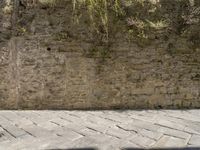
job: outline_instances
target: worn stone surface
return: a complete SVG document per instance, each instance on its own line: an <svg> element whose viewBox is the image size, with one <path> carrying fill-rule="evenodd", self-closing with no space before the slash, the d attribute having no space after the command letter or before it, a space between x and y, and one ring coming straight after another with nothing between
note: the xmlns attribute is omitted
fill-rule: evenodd
<svg viewBox="0 0 200 150"><path fill-rule="evenodd" d="M126 38L128 37L120 32L113 39L110 49L111 53L103 60L97 55L88 56L87 53L93 46L95 38L91 39L91 32L87 28L88 24L84 23L84 19L80 20L80 25L75 25L71 23L72 17L72 8L71 1L64 1L59 5L51 8L38 5L36 1L28 0L27 1L17 0L5 1L3 0L0 5L0 109L99 109L122 108L193 108L200 107L200 67L199 30L199 20L186 20L185 35L179 34L172 30L161 30L152 32L157 34L152 43L146 46L142 45L142 39L139 44ZM168 16L175 19L171 27L178 29L177 24L179 17L174 6L175 1L169 1L161 0L160 4L164 14L160 16ZM188 15L188 9L181 10L186 6L181 4L180 9L184 19L184 15ZM199 1L196 0L191 10L199 11ZM144 9L143 15L149 19L153 19ZM127 8L127 12L133 13L131 6ZM193 36L193 29L197 30Z"/></svg>
<svg viewBox="0 0 200 150"><path fill-rule="evenodd" d="M158 111L154 110L134 111L125 111L0 111L0 149L4 150L8 150L45 149L59 149L82 148L87 148L111 150L130 148L153 148L162 149L169 148L200 147L200 130L198 130L200 126L200 110L192 110L182 111L174 110ZM185 128L177 128L173 126L159 124L161 117L162 121L169 122L173 124L181 125ZM110 115L114 118L118 118L117 121L109 119ZM179 116L186 116L187 114L191 118L182 118ZM152 116L154 116L154 121L151 121ZM125 117L128 121L123 121ZM195 119L192 122L191 119Z"/></svg>

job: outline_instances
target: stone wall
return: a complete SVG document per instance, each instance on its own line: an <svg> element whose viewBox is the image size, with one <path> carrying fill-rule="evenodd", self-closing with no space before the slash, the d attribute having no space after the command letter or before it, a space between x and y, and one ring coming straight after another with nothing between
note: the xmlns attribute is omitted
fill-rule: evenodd
<svg viewBox="0 0 200 150"><path fill-rule="evenodd" d="M162 37L167 36L160 30L150 39L150 43L142 45L144 41L140 38L138 43L133 39L127 39L128 35L121 32L124 27L120 24L119 32L116 33L109 47L109 54L102 56L98 54L91 54L91 50L102 49L107 49L101 44L94 44L93 34L88 28L87 19L81 19L79 24L72 23L72 6L70 0L63 1L59 4L53 7L45 6L30 0L25 1L15 0L5 0L0 5L0 105L0 109L109 109L128 108L132 109L148 108L152 109L157 108L200 108L200 51L199 42L200 32L198 32L199 22L195 25L189 24L187 29L198 31L193 35L188 36L183 36L177 33L169 33L167 40ZM195 6L199 9L199 4L196 0ZM5 7L10 7L6 11ZM193 36L195 40L191 41Z"/></svg>

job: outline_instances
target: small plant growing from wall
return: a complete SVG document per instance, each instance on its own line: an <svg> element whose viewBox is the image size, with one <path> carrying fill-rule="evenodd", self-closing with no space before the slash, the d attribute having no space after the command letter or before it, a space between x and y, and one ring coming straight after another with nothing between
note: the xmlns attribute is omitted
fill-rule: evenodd
<svg viewBox="0 0 200 150"><path fill-rule="evenodd" d="M91 28L98 34L105 34L105 38L108 40L109 36L109 28L108 24L109 18L109 11L111 10L115 12L117 16L123 13L122 11L123 11L121 7L120 8L120 4L119 0L73 0L73 11L74 21L78 22L79 17L78 10L79 9L83 6L85 6L86 9L90 19Z"/></svg>
<svg viewBox="0 0 200 150"><path fill-rule="evenodd" d="M113 28L109 26L110 13L114 13L115 16L123 15L123 9L121 8L120 1L118 0L73 0L73 19L74 23L79 23L79 19L80 20L82 15L81 8L85 8L89 17L89 27L94 36L103 47L99 48L96 47L94 51L94 48L92 48L92 53L96 52L100 54L102 57L106 57L107 56L109 51L110 37L110 28Z"/></svg>

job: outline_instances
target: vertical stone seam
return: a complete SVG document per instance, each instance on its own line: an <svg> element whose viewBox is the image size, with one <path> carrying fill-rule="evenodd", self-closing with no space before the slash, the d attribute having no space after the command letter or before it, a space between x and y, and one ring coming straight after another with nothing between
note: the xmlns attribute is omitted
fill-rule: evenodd
<svg viewBox="0 0 200 150"><path fill-rule="evenodd" d="M15 57L15 68L16 66L15 70L16 68L15 72L12 73L16 73L15 79L16 97L16 106L15 104L16 109L20 109L19 103L20 105L19 96L19 91L20 87L19 82L19 64L18 51L18 47L19 39L18 41L15 37L14 42L14 49L13 49L15 53L13 54L17 55ZM13 9L12 20L11 20L13 32L12 33L16 31L16 26L18 18L19 6L19 1L21 0L12 0L13 2Z"/></svg>
<svg viewBox="0 0 200 150"><path fill-rule="evenodd" d="M17 21L18 7L19 0L10 0L8 1L7 1L12 8L12 12L9 19L11 26L10 33L12 37L11 38L8 44L8 47L10 51L9 54L9 62L10 74L9 72L10 80L10 93L9 100L10 98L8 105L9 106L8 109L18 109L19 107L19 65L18 50L19 42L18 38L12 36L15 31Z"/></svg>
<svg viewBox="0 0 200 150"><path fill-rule="evenodd" d="M19 72L18 68L19 69L18 65L19 65L17 61L18 61L18 51L17 46L19 46L15 43L17 43L17 39L16 38L12 38L10 41L9 45L10 53L10 58L9 62L10 66L10 76L11 90L10 88L11 92L10 96L11 100L10 101L12 102L9 104L13 106L10 106L14 109L18 109L19 103Z"/></svg>

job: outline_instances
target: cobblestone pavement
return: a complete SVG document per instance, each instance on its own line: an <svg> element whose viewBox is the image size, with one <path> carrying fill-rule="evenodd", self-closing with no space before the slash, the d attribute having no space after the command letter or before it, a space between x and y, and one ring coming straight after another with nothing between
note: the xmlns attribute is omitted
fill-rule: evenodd
<svg viewBox="0 0 200 150"><path fill-rule="evenodd" d="M165 110L155 111L151 110L137 111L126 110L128 111L0 111L0 150L17 150L58 149L81 148L96 148L100 150L116 150L126 148L150 148L158 147L162 148L171 147L199 147L200 150L200 110L187 110L183 111L173 110Z"/></svg>

